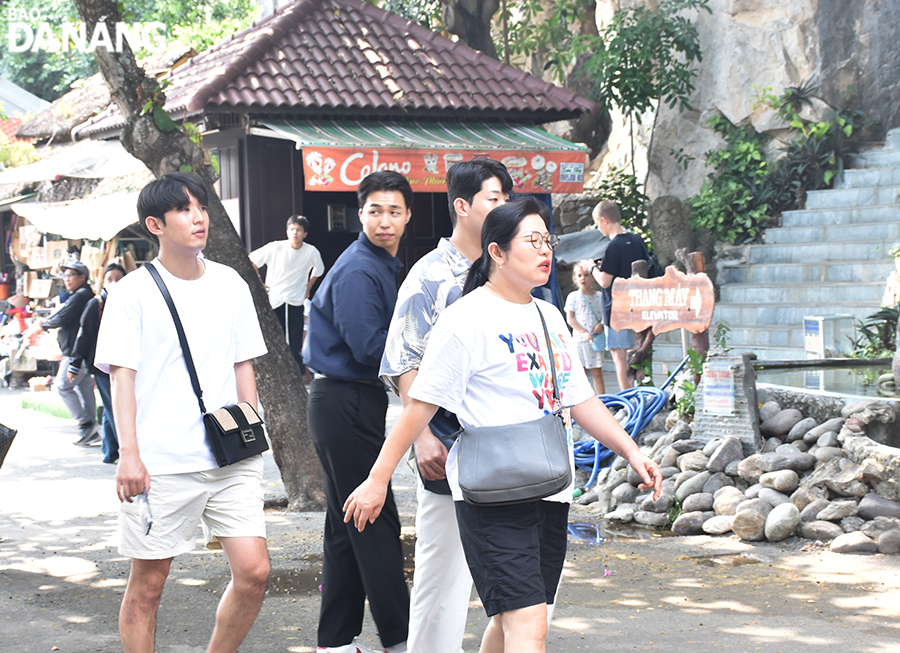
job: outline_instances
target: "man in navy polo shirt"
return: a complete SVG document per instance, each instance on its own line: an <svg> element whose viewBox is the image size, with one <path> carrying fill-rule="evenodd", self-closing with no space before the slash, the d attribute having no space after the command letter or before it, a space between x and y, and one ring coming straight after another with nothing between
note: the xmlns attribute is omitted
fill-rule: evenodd
<svg viewBox="0 0 900 653"><path fill-rule="evenodd" d="M365 480L383 445L388 398L378 372L397 295L400 261L396 256L404 229L411 216L412 190L407 180L395 171L379 171L364 177L357 190L362 228L359 238L335 262L312 301L302 359L314 374L310 389L308 411L309 428L324 470L327 507L324 540L322 602L318 629L318 650L333 653L356 653L361 650L353 641L361 633L366 597L384 647L391 653L405 652L409 613L409 595L404 577L398 512L390 491L380 518L361 533L351 524L343 523L343 505L350 493Z"/></svg>

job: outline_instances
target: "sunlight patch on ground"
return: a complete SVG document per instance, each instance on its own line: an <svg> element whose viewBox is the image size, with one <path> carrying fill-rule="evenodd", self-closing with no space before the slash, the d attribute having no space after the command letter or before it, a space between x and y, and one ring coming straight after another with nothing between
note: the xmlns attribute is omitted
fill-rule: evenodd
<svg viewBox="0 0 900 653"><path fill-rule="evenodd" d="M855 611L866 610L867 614L888 617L895 617L900 616L900 603L895 599L888 598L883 595L869 596L864 596L841 598L835 598L832 603L838 608Z"/></svg>
<svg viewBox="0 0 900 653"><path fill-rule="evenodd" d="M755 624L746 624L742 627L736 628L720 628L719 632L749 637L762 642L780 642L801 641L807 646L838 647L842 645L841 641L834 639L815 637L806 632L802 632L786 628L776 628L766 627ZM837 650L835 647L830 650Z"/></svg>
<svg viewBox="0 0 900 653"><path fill-rule="evenodd" d="M620 622L616 619L608 618L593 618L589 619L573 617L574 618L553 619L552 624L553 627L573 632L579 633L587 631L599 624L617 624Z"/></svg>
<svg viewBox="0 0 900 653"><path fill-rule="evenodd" d="M649 605L648 601L643 600L629 599L619 599L611 601L611 602L618 605L633 607L645 607Z"/></svg>
<svg viewBox="0 0 900 653"><path fill-rule="evenodd" d="M59 578L63 578L69 582L77 583L94 577L99 573L96 563L82 558L68 557L55 557L49 558L20 558L11 564L0 566L0 570L6 569L46 575Z"/></svg>
<svg viewBox="0 0 900 653"><path fill-rule="evenodd" d="M65 616L61 617L63 621L71 623L83 624L88 623L93 620L89 617L79 615L77 616Z"/></svg>
<svg viewBox="0 0 900 653"><path fill-rule="evenodd" d="M676 579L671 582L670 585L677 587L705 588L705 583L704 583L697 579L685 578Z"/></svg>
<svg viewBox="0 0 900 653"><path fill-rule="evenodd" d="M691 608L695 610L701 610L708 613L713 611L722 610L746 614L754 614L760 612L756 608L733 601L719 601L713 602L693 601L685 597L667 597L660 600L664 603L681 608Z"/></svg>

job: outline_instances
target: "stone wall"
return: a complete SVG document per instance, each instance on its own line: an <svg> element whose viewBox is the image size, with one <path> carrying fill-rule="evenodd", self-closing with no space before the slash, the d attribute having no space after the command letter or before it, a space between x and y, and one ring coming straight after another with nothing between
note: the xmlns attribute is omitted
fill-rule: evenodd
<svg viewBox="0 0 900 653"><path fill-rule="evenodd" d="M822 99L833 106L841 103L844 94L852 107L863 111L873 124L866 138L880 141L888 129L900 126L900 47L900 3L881 0L856 0L852 2L818 2L814 0L710 0L711 15L703 12L695 16L704 60L697 66L696 89L690 101L695 110L682 113L664 106L636 126L636 161L640 178L647 174L646 193L653 198L669 194L684 199L696 193L709 170L704 164L705 152L720 145L719 139L704 123L717 111L736 124L752 124L759 131L783 136L783 126L771 111L753 107L760 88L771 88L775 94L812 78L819 86ZM602 171L613 165L621 166L630 156L629 124L619 115L612 117L613 133L591 168ZM597 19L601 26L608 22L614 9L642 4L655 5L657 0L598 0ZM679 149L695 159L686 170L670 154Z"/></svg>

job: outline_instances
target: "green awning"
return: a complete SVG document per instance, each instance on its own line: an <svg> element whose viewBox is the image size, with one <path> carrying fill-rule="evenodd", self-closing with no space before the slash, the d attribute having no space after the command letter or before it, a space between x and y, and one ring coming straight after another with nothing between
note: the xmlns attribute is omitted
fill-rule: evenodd
<svg viewBox="0 0 900 653"><path fill-rule="evenodd" d="M354 191L364 176L378 170L395 170L406 176L415 192L445 192L445 172L456 162L483 156L502 162L508 169L516 191L522 193L582 193L588 150L585 146L567 141L532 125L509 123L446 121L416 121L306 120L260 120L249 130L252 135L290 140L303 150L304 189L308 191Z"/></svg>
<svg viewBox="0 0 900 653"><path fill-rule="evenodd" d="M308 147L442 149L474 151L495 150L520 150L586 152L588 147L561 139L533 125L478 122L432 121L391 122L387 121L366 122L353 120L299 120L259 120L259 124L269 129L250 129L253 134L287 139L296 142L298 149Z"/></svg>

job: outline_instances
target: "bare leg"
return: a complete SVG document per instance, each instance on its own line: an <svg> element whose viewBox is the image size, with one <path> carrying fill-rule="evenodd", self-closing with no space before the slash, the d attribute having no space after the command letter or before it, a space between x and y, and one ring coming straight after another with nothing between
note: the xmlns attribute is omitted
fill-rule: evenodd
<svg viewBox="0 0 900 653"><path fill-rule="evenodd" d="M605 381L604 381L602 368L589 368L589 372L593 380L595 393L599 395L601 394L605 394Z"/></svg>
<svg viewBox="0 0 900 653"><path fill-rule="evenodd" d="M155 649L155 635L157 611L164 584L168 574L172 558L160 560L144 560L132 559L130 575L121 606L119 617L119 627L124 653L153 653Z"/></svg>
<svg viewBox="0 0 900 653"><path fill-rule="evenodd" d="M219 540L226 554L232 573L232 578L217 608L216 623L207 651L211 653L234 653L255 621L265 596L270 567L265 538L255 537L220 537Z"/></svg>
<svg viewBox="0 0 900 653"><path fill-rule="evenodd" d="M610 350L614 363L618 382L621 391L627 390L630 386L627 376L628 367L626 357L627 353L626 349L619 348Z"/></svg>
<svg viewBox="0 0 900 653"><path fill-rule="evenodd" d="M492 617L485 631L479 653L545 653L546 638L548 629L546 604L540 604L515 610L506 611Z"/></svg>

